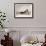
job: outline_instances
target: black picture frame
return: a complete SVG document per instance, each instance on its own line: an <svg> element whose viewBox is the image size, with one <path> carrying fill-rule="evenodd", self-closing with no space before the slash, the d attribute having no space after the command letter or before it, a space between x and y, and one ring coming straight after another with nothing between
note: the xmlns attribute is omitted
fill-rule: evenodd
<svg viewBox="0 0 46 46"><path fill-rule="evenodd" d="M33 18L33 3L14 3L14 18ZM32 16L26 17L28 16L25 17L21 16L23 17L19 16L17 17L15 13L16 13L16 5L18 5L17 9L18 7L19 9L19 4L20 6L23 5L31 5L31 9L32 11L31 10ZM29 8L29 7L28 6L28 8ZM20 9L21 9L21 8L20 7ZM21 13L21 15L22 15L22 14Z"/></svg>

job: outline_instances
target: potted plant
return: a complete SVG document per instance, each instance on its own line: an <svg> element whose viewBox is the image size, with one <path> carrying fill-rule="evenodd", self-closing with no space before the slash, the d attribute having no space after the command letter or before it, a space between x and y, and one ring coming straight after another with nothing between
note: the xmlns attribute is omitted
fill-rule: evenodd
<svg viewBox="0 0 46 46"><path fill-rule="evenodd" d="M4 26L3 22L4 23L6 19L6 16L4 12L0 11L0 27L3 28Z"/></svg>

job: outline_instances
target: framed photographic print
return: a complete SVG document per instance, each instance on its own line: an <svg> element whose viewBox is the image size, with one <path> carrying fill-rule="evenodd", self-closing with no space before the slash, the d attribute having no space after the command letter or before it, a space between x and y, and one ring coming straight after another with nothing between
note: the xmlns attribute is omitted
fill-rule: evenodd
<svg viewBox="0 0 46 46"><path fill-rule="evenodd" d="M15 19L17 17L27 17L25 18L30 17L32 18L33 16L33 12L32 14L33 10L33 4L31 3L14 3L14 15Z"/></svg>

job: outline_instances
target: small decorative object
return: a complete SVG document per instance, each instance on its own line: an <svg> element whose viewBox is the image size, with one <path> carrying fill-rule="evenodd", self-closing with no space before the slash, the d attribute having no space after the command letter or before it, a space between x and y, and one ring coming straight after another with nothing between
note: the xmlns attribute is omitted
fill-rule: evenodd
<svg viewBox="0 0 46 46"><path fill-rule="evenodd" d="M10 31L9 29L5 29L5 31L8 35Z"/></svg>
<svg viewBox="0 0 46 46"><path fill-rule="evenodd" d="M4 12L0 11L0 27L4 28L3 27L3 24L6 19L6 16Z"/></svg>
<svg viewBox="0 0 46 46"><path fill-rule="evenodd" d="M9 29L5 29L5 32L8 33L11 31Z"/></svg>
<svg viewBox="0 0 46 46"><path fill-rule="evenodd" d="M33 17L32 13L33 11L33 4L31 3L14 3L14 17Z"/></svg>

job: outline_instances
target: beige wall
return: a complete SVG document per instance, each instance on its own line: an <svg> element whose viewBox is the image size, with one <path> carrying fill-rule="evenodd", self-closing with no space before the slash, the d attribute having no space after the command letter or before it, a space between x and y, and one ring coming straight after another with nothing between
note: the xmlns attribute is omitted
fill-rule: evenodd
<svg viewBox="0 0 46 46"><path fill-rule="evenodd" d="M46 0L0 0L0 9L6 12L7 17L9 21L9 23L7 22L8 23L4 26L9 27L46 27L46 7L45 3L46 5ZM17 3L33 3L33 14L34 18L14 18L14 2Z"/></svg>

